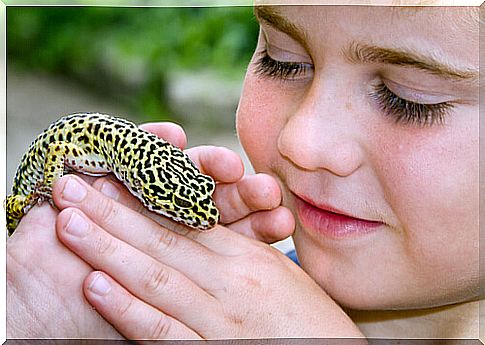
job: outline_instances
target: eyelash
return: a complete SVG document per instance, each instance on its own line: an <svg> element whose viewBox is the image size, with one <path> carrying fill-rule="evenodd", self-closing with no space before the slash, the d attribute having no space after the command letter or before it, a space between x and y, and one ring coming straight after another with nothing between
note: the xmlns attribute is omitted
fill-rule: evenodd
<svg viewBox="0 0 485 345"><path fill-rule="evenodd" d="M268 55L267 50L263 50L260 57L256 63L257 69L257 73L260 75L273 78L285 80L292 80L297 79L297 77L305 74L313 69L313 65L306 63L301 63L275 60Z"/></svg>
<svg viewBox="0 0 485 345"><path fill-rule="evenodd" d="M405 99L398 96L389 89L383 82L375 86L370 95L377 103L381 109L386 115L394 118L396 123L424 126L430 126L436 123L443 124L448 112L453 108L453 104L448 102L444 102L433 104L426 104L414 102ZM301 63L273 60L265 49L256 63L258 74L265 77L269 77L286 81L290 81L313 70L313 65L306 63Z"/></svg>
<svg viewBox="0 0 485 345"><path fill-rule="evenodd" d="M375 99L381 109L386 115L394 117L396 123L411 124L422 126L430 126L435 123L439 124L443 124L448 113L453 108L453 104L446 102L431 104L425 104L409 101L398 96L389 89L382 81L380 84L376 85L374 90L371 94L371 97Z"/></svg>

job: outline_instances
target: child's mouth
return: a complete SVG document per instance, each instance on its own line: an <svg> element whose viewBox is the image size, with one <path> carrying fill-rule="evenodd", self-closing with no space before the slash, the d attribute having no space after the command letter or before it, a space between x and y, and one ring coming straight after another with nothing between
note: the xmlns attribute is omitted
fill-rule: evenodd
<svg viewBox="0 0 485 345"><path fill-rule="evenodd" d="M363 219L347 215L340 211L324 205L316 206L314 202L308 199L293 194L295 198L297 214L303 226L318 233L335 239L353 237L369 233L376 230L384 224L382 222Z"/></svg>

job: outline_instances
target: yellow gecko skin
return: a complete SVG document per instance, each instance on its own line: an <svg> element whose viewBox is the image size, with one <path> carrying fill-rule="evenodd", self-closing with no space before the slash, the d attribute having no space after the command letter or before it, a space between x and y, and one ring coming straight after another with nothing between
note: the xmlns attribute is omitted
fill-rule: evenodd
<svg viewBox="0 0 485 345"><path fill-rule="evenodd" d="M74 171L89 175L100 176L112 173L150 210L175 221L200 230L206 230L215 226L219 220L219 212L212 198L215 183L211 177L201 173L191 160L181 150L156 136L139 128L133 123L124 119L97 113L81 113L64 116L52 124L36 138L22 158L15 175L11 193L4 202L7 216L7 228L9 236L13 233L19 222L32 206L47 199L52 204L52 184L66 173Z"/></svg>

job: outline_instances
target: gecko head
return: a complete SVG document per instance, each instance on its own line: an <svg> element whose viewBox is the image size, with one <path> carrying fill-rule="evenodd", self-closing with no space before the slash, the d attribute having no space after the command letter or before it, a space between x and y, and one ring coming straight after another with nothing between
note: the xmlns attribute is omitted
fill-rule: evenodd
<svg viewBox="0 0 485 345"><path fill-rule="evenodd" d="M201 230L207 230L213 228L219 220L219 212L213 200L212 195L215 188L215 181L209 176L202 174L197 170L195 173L186 169L182 170L174 169L166 166L157 173L157 179L152 179L156 181L147 183L143 188L143 198L147 207L154 212L167 217L179 223Z"/></svg>

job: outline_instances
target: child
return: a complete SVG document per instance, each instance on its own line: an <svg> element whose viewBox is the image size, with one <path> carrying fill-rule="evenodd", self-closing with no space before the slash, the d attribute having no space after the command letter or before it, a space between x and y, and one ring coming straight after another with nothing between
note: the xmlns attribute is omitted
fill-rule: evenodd
<svg viewBox="0 0 485 345"><path fill-rule="evenodd" d="M97 179L92 188L77 177L64 177L54 186L54 199L60 210L56 223L57 235L67 251L47 229L54 227L56 213L46 205L31 211L8 244L9 315L7 329L12 337L54 332L52 325L34 323L62 310L71 321L59 324L56 337L119 336L77 295L82 283L86 299L122 336L133 338L360 337L477 337L478 324L478 117L478 9L466 8L419 8L304 6L261 6L254 9L261 28L257 49L248 69L237 115L238 135L258 175L242 178L241 162L223 148L196 148L189 152L201 169L219 181L215 196L222 213L221 225L208 232L187 232L179 226L172 233L151 220L126 191L108 179ZM293 236L301 269L273 248L254 239L271 242L289 235L295 226ZM183 147L184 135L175 127L154 124L147 128ZM37 305L28 306L34 294L45 297ZM34 284L26 285L29 270L35 274ZM22 305L34 310L33 317L21 312ZM47 262L40 272L35 271L37 262ZM66 276L59 275L59 262L63 262ZM25 245L41 257L29 253L25 253ZM34 234L33 226L46 228Z"/></svg>

